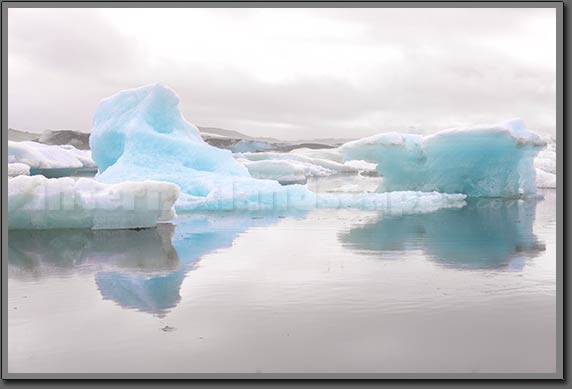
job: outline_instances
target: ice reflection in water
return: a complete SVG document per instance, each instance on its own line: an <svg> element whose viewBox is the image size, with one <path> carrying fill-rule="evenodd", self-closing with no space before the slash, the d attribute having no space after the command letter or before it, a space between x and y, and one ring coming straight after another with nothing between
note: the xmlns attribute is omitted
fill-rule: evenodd
<svg viewBox="0 0 572 389"><path fill-rule="evenodd" d="M369 254L373 252L378 253L381 258L395 258L395 255L403 255L403 251L414 250L421 250L431 259L450 267L465 269L491 269L520 270L526 259L536 257L546 246L537 239L533 231L537 199L519 200L493 199L468 199L465 207L458 209L444 209L433 213L392 217L380 217L372 222L356 226L338 236L344 246Z"/></svg>
<svg viewBox="0 0 572 389"><path fill-rule="evenodd" d="M94 271L97 288L104 299L113 301L123 307L163 316L180 302L179 290L187 274L196 264L201 257L222 248L230 247L238 235L255 226L269 226L287 215L270 213L229 213L214 214L194 214L177 218L176 226L162 223L158 228L138 230L55 230L9 231L9 272L11 277L32 281L44 277L62 277L72 275L76 272ZM291 213L287 216L300 216L303 212Z"/></svg>
<svg viewBox="0 0 572 389"><path fill-rule="evenodd" d="M110 300L123 307L163 316L180 302L179 290L187 274L204 255L232 245L237 236L253 227L268 227L287 215L261 213L223 213L219 214L196 214L178 217L176 226L165 224L155 229L102 231L80 230L9 231L9 275L26 281L48 276L60 277L84 271L94 271L97 288L104 299ZM527 258L533 258L545 249L533 233L533 228L537 200L470 199L463 209L446 209L427 214L379 217L373 222L358 225L339 235L340 242L345 246L361 252L378 254L383 258L402 257L407 250L421 250L431 259L453 268L519 270ZM286 216L304 216L300 213Z"/></svg>
<svg viewBox="0 0 572 389"><path fill-rule="evenodd" d="M170 224L162 224L158 228L138 230L91 230L87 229L33 230L10 230L8 240L9 249L8 254L10 275L26 280L31 280L49 276L63 276L72 274L77 271L90 269L127 271L137 274L149 275L172 272L178 268L179 260L171 242L175 227Z"/></svg>

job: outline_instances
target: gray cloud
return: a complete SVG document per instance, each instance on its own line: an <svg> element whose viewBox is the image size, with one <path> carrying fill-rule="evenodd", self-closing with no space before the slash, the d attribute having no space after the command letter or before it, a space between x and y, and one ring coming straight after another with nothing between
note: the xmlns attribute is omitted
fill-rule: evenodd
<svg viewBox="0 0 572 389"><path fill-rule="evenodd" d="M362 45L364 53L383 60L365 68L358 80L343 72L344 67L338 64L339 71L310 72L278 80L267 80L230 60L215 63L155 53L144 40L124 32L97 10L46 13L42 10L14 15L9 11L9 127L36 130L51 128L75 128L88 131L98 100L122 89L162 81L175 89L181 98L181 107L186 117L195 124L233 129L256 135L289 138L336 137L357 137L388 130L403 131L413 127L425 132L461 124L496 121L516 116L523 117L530 127L542 132L553 133L555 125L555 58L543 58L545 47L554 43L548 32L548 41L530 42L529 58L522 47L515 51L514 44L525 45L518 38L535 36L534 21L551 20L547 10L491 10L482 14L463 10L429 9L413 13L408 10L381 10L370 10L313 10L312 17L318 15L321 20L344 21L364 32L358 36L321 37L312 35L303 43L318 48L331 45L343 64L347 55L356 55L351 44ZM300 38L278 40L284 52L268 53L269 59L298 65L305 59L296 57ZM194 46L179 35L182 53L192 52ZM388 46L397 54L397 59L383 61ZM229 10L223 15L213 16L213 24L221 17L232 21L233 11ZM250 42L255 47L244 56L258 53L257 42ZM216 24L225 34L224 23ZM248 58L239 59L248 64Z"/></svg>

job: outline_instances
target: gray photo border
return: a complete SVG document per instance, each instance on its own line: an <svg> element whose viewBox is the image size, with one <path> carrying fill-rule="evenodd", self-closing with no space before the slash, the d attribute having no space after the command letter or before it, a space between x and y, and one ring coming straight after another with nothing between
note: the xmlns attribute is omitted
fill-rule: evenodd
<svg viewBox="0 0 572 389"><path fill-rule="evenodd" d="M339 1L288 2L246 1L242 2L216 1L207 2L107 1L45 1L32 1L28 2L6 1L2 3L2 131L1 135L2 149L2 328L2 379L163 379L358 379L541 379L564 380L564 294L564 269L563 265L564 251L564 176L563 172L564 150L564 1L523 1L519 2L501 1L497 2L475 1L428 1L394 2L372 1L357 2ZM424 373L398 374L374 373L369 374L275 373L230 373L212 374L190 373L147 373L143 374L123 373L8 373L8 338L7 319L8 315L7 298L8 289L7 274L7 206L7 166L8 96L7 36L9 8L172 8L180 8L319 8L494 8L556 8L557 58L556 82L557 112L556 128L557 144L557 261L556 286L557 364L556 372L547 374L524 373L520 374L506 373L487 374L483 373L458 373L450 374L440 373L428 374Z"/></svg>

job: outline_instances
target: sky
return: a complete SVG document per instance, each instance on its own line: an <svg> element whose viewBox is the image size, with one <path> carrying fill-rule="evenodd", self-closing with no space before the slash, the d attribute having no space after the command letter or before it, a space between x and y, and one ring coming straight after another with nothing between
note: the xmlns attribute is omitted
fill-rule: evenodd
<svg viewBox="0 0 572 389"><path fill-rule="evenodd" d="M556 14L554 9L499 8L491 9L387 9L191 9L13 9L8 9L8 123L10 128L38 132L48 129L72 129L89 132L98 101L121 90L156 83L163 83L176 91L180 98L180 108L187 120L199 126L216 127L239 131L252 136L268 136L282 139L355 138L388 131L431 133L444 128L501 121L515 117L521 117L530 129L550 135L555 133L556 113Z"/></svg>

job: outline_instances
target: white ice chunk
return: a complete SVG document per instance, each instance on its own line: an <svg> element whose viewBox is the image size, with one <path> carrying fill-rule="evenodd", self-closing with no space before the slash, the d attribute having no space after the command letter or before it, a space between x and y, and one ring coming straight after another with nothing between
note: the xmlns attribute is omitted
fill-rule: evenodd
<svg viewBox="0 0 572 389"><path fill-rule="evenodd" d="M464 206L466 196L462 194L446 194L435 192L423 192L401 191L382 193L315 193L307 190L306 186L298 185L292 185L282 188L295 189L272 192L261 191L257 202L252 202L250 197L237 192L233 197L223 190L211 193L206 199L199 199L182 194L180 200L180 209L187 210L235 210L239 209L260 210L290 210L294 209L309 210L316 208L354 208L380 211L389 214L402 214L432 212L437 209Z"/></svg>
<svg viewBox="0 0 572 389"><path fill-rule="evenodd" d="M548 173L556 174L556 152L546 151L546 150L539 153L534 162L535 167Z"/></svg>
<svg viewBox="0 0 572 389"><path fill-rule="evenodd" d="M376 163L371 163L366 161L360 160L349 160L351 161L347 161L343 164L359 171L376 171L377 165Z"/></svg>
<svg viewBox="0 0 572 389"><path fill-rule="evenodd" d="M546 149L539 152L535 160L535 166L540 169L544 171L549 173L556 174L556 140L552 138L544 138L547 144Z"/></svg>
<svg viewBox="0 0 572 389"><path fill-rule="evenodd" d="M482 126L445 130L429 136L423 136L415 134L385 133L347 143L339 148L346 160L360 159L377 164L377 171L384 176L380 191L410 190L427 191L436 191L448 193L464 193L471 196L496 197L516 197L536 194L534 159L538 152L545 147L545 141L533 132L526 129L524 124L519 118L491 126Z"/></svg>
<svg viewBox="0 0 572 389"><path fill-rule="evenodd" d="M314 149L308 148L298 148L290 151L288 154L305 156L313 159L328 160L337 162L343 164L344 160L339 148Z"/></svg>
<svg viewBox="0 0 572 389"><path fill-rule="evenodd" d="M8 177L13 177L21 175L30 175L30 168L28 165L21 163L9 163L8 166Z"/></svg>
<svg viewBox="0 0 572 389"><path fill-rule="evenodd" d="M320 193L317 197L317 208L356 208L381 211L385 214L410 214L434 212L439 209L446 208L456 208L466 206L465 200L466 196L462 194L448 194L433 192L395 191L396 192L376 193Z"/></svg>
<svg viewBox="0 0 572 389"><path fill-rule="evenodd" d="M91 158L91 154L89 150L80 150L70 145L47 145L31 141L16 142L12 141L8 141L8 163L22 163L27 165L33 169L87 168L95 168L96 166Z"/></svg>
<svg viewBox="0 0 572 389"><path fill-rule="evenodd" d="M126 182L118 184L104 184L88 178L73 179L68 177L49 179L43 176L22 176L8 179L8 225L10 229L88 228L97 229L113 229L153 227L159 222L169 221L175 216L174 205L179 193L178 187L170 183L149 181L139 182Z"/></svg>
<svg viewBox="0 0 572 389"><path fill-rule="evenodd" d="M310 165L294 161L280 160L269 160L251 161L247 159L239 158L238 161L248 168L251 175L256 178L276 180L280 182L288 182L305 183L307 175L324 175L331 174L331 171L312 165Z"/></svg>
<svg viewBox="0 0 572 389"><path fill-rule="evenodd" d="M536 182L537 188L542 188L555 189L556 187L556 175L545 171L538 168L536 168Z"/></svg>
<svg viewBox="0 0 572 389"><path fill-rule="evenodd" d="M256 153L239 153L235 154L235 158L240 162L247 167L251 175L256 178L269 179L280 181L305 181L306 177L318 176L322 177L340 173L357 173L358 169L350 165L341 163L330 159L311 157L306 155L289 152L258 152Z"/></svg>
<svg viewBox="0 0 572 389"><path fill-rule="evenodd" d="M534 161L534 165L536 169L536 183L538 188L556 188L556 175L557 171L556 162L556 140L553 138L545 138L547 145L546 149L540 151Z"/></svg>

